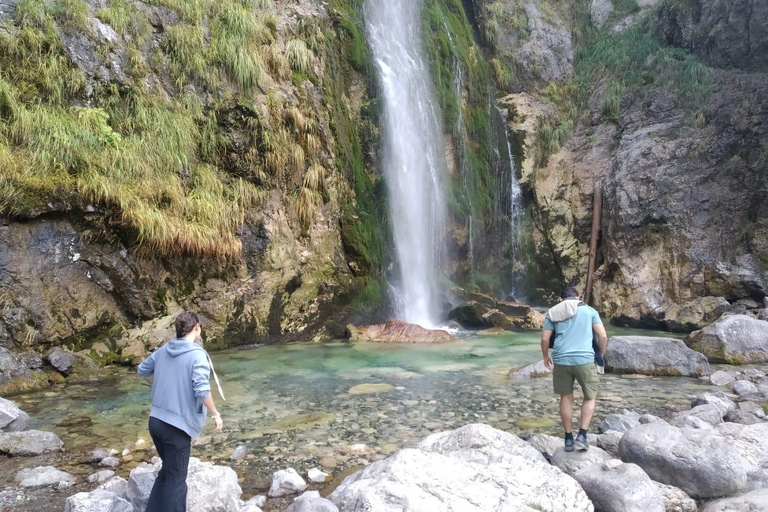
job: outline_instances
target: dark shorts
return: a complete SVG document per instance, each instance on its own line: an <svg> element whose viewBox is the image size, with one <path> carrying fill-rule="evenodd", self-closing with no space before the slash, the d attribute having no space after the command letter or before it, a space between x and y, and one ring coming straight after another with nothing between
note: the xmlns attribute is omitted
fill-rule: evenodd
<svg viewBox="0 0 768 512"><path fill-rule="evenodd" d="M577 381L581 387L585 399L590 400L596 398L599 381L599 376L594 363L590 363L580 366L568 366L554 365L553 376L554 393L560 395L569 395L574 393L574 381Z"/></svg>

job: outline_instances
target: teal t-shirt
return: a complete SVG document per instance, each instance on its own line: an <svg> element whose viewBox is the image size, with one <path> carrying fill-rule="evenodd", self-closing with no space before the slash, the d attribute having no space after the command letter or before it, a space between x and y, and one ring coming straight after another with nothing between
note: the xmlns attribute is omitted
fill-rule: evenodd
<svg viewBox="0 0 768 512"><path fill-rule="evenodd" d="M602 324L598 312L589 306L582 306L577 308L577 314L570 319L554 323L550 319L548 314L545 318L543 330L555 330L555 339L551 357L554 363L561 366L580 366L594 362L594 351L592 347L593 331L592 324Z"/></svg>

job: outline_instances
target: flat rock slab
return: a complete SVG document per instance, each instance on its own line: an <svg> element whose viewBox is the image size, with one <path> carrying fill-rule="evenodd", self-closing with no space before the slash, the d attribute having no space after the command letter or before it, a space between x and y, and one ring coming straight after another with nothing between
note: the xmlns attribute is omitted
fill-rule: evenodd
<svg viewBox="0 0 768 512"><path fill-rule="evenodd" d="M400 321L394 320L383 324L378 324L360 327L357 327L351 324L347 326L347 333L350 340L354 342L399 343L446 343L456 341L455 337L446 331L442 330L434 330L426 329L418 325Z"/></svg>
<svg viewBox="0 0 768 512"><path fill-rule="evenodd" d="M76 478L70 474L59 470L51 466L44 466L40 467L23 469L18 472L15 477L15 481L22 487L29 488L36 488L57 485L62 482L69 484L75 483Z"/></svg>
<svg viewBox="0 0 768 512"><path fill-rule="evenodd" d="M548 463L536 449L518 437L479 423L430 436L413 449L405 449L384 460L375 463L345 479L329 498L343 512L486 512L492 510L534 510L552 512L592 511L593 507L580 485L572 478Z"/></svg>
<svg viewBox="0 0 768 512"><path fill-rule="evenodd" d="M64 512L134 512L133 506L127 501L113 492L102 489L97 489L91 492L81 492L67 498L65 506Z"/></svg>
<svg viewBox="0 0 768 512"><path fill-rule="evenodd" d="M693 349L703 353L712 362L719 362L733 364L758 363L768 361L768 322L756 319L747 315L727 315L707 327L691 334L686 340L686 344Z"/></svg>
<svg viewBox="0 0 768 512"><path fill-rule="evenodd" d="M15 456L34 456L49 452L59 452L63 446L63 442L55 433L35 430L26 430L28 431L16 432L0 433L0 452Z"/></svg>
<svg viewBox="0 0 768 512"><path fill-rule="evenodd" d="M596 510L603 512L665 512L664 500L661 493L648 476L640 467L634 464L627 464L614 459L603 463L589 466L575 473L574 477L580 484L594 504Z"/></svg>
<svg viewBox="0 0 768 512"><path fill-rule="evenodd" d="M693 498L704 498L733 495L747 490L748 482L747 468L749 463L734 451L732 446L721 436L710 430L681 429L667 424L651 423L633 428L625 434L619 444L619 452L623 461L638 464L653 480L681 488Z"/></svg>
<svg viewBox="0 0 768 512"><path fill-rule="evenodd" d="M590 466L603 463L612 459L611 455L599 448L595 447L590 447L590 449L585 451L580 451L566 452L564 446L562 446L556 449L552 457L552 464L560 469L567 474L572 476L579 471Z"/></svg>
<svg viewBox="0 0 768 512"><path fill-rule="evenodd" d="M369 383L365 384L361 384L354 386L347 391L352 395L365 394L370 394L381 393L389 391L394 389L392 385L385 383Z"/></svg>
<svg viewBox="0 0 768 512"><path fill-rule="evenodd" d="M710 375L711 371L706 357L702 354L688 348L682 340L670 338L639 336L614 336L609 339L606 354L606 370L618 373L639 374L657 376L677 376L698 377Z"/></svg>

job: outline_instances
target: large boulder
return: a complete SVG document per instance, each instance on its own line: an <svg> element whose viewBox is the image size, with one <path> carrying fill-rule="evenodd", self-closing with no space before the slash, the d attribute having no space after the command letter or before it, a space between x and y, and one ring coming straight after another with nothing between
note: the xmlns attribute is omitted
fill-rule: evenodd
<svg viewBox="0 0 768 512"><path fill-rule="evenodd" d="M747 474L749 488L754 489L762 487L768 487L768 423L762 421L749 425L743 425L729 422L716 425L715 432L726 440L732 452L742 458L745 462L744 468Z"/></svg>
<svg viewBox="0 0 768 512"><path fill-rule="evenodd" d="M747 315L726 315L716 322L702 329L691 334L686 340L688 346L704 354L710 361L715 362L734 364L768 362L768 322L756 319Z"/></svg>
<svg viewBox="0 0 768 512"><path fill-rule="evenodd" d="M13 402L0 397L0 432L16 432L26 429L31 418Z"/></svg>
<svg viewBox="0 0 768 512"><path fill-rule="evenodd" d="M351 324L347 326L347 334L350 340L354 342L399 343L445 343L455 341L455 337L443 330L434 330L426 329L418 325L396 320L392 320L384 324L380 324L358 327Z"/></svg>
<svg viewBox="0 0 768 512"><path fill-rule="evenodd" d="M544 377L552 374L553 370L546 367L543 360L541 360L534 363L529 364L519 369L511 370L508 374L509 377L515 379L526 379Z"/></svg>
<svg viewBox="0 0 768 512"><path fill-rule="evenodd" d="M713 405L725 414L730 411L737 409L737 404L730 399L726 394L721 391L714 392L706 392L700 395L693 400L692 405L694 408L701 405Z"/></svg>
<svg viewBox="0 0 768 512"><path fill-rule="evenodd" d="M371 510L379 512L473 512L484 512L489 510L592 511L593 507L588 498L576 481L548 463L537 450L516 436L479 424L473 424L451 431L435 434L422 441L415 449L403 449L387 459L375 463L345 479L329 498L344 512L361 512Z"/></svg>
<svg viewBox="0 0 768 512"><path fill-rule="evenodd" d="M51 466L41 466L41 467L21 469L16 475L15 480L19 486L27 488L35 488L58 485L62 483L67 486L75 483L76 478L70 474L59 470Z"/></svg>
<svg viewBox="0 0 768 512"><path fill-rule="evenodd" d="M633 428L626 433L619 444L619 451L623 461L638 464L653 480L681 488L693 498L704 498L733 495L748 489L747 461L735 452L730 444L711 430L682 429L662 423L652 423Z"/></svg>
<svg viewBox="0 0 768 512"><path fill-rule="evenodd" d="M676 426L681 427L687 426L693 428L709 428L723 422L726 411L713 404L703 404L697 406L690 410L679 413L674 417L670 423ZM700 424L702 421L705 425Z"/></svg>
<svg viewBox="0 0 768 512"><path fill-rule="evenodd" d="M97 489L91 492L81 492L67 498L65 506L64 512L134 512L133 506L127 501L113 492L102 489Z"/></svg>
<svg viewBox="0 0 768 512"><path fill-rule="evenodd" d="M59 452L63 446L63 442L55 433L35 430L26 430L28 431L16 432L0 433L0 452L15 456L35 456L50 452Z"/></svg>
<svg viewBox="0 0 768 512"><path fill-rule="evenodd" d="M664 500L661 493L648 476L640 467L634 464L628 464L614 459L609 461L584 468L573 475L585 491L594 504L596 510L602 512L665 512Z"/></svg>
<svg viewBox="0 0 768 512"><path fill-rule="evenodd" d="M687 347L683 341L671 338L640 336L614 336L609 339L605 357L607 370L617 373L627 373L660 376L678 376L697 377L709 375L711 371L707 359L704 355L694 351Z"/></svg>
<svg viewBox="0 0 768 512"><path fill-rule="evenodd" d="M699 512L758 512L768 510L768 489L759 489L740 496L717 500L706 504Z"/></svg>
<svg viewBox="0 0 768 512"><path fill-rule="evenodd" d="M559 446L552 455L552 464L568 475L573 476L582 469L611 460L612 456L600 448L594 447L584 451L580 451L566 452L564 446Z"/></svg>
<svg viewBox="0 0 768 512"><path fill-rule="evenodd" d="M239 512L241 506L240 497L242 491L239 485L236 473L230 468L211 464L192 457L190 459L187 478L187 509L191 512ZM125 497L131 504L135 512L143 512L146 507L152 487L162 464L159 460L156 464L141 464L132 470L129 477Z"/></svg>

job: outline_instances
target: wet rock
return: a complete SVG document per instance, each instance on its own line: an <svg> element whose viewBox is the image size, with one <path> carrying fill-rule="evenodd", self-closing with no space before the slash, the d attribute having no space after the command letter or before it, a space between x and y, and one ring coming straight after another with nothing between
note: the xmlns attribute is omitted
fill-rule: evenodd
<svg viewBox="0 0 768 512"><path fill-rule="evenodd" d="M500 509L510 503L525 503L531 508L551 512L571 512L592 510L591 503L577 482L547 462L537 450L516 436L479 424L473 424L456 430L431 435L413 449L405 449L384 460L375 463L345 479L329 498L342 510L350 512L361 512L365 510L401 510L405 512L423 512L446 511L481 512Z"/></svg>
<svg viewBox="0 0 768 512"><path fill-rule="evenodd" d="M325 473L317 468L313 468L309 470L307 475L309 480L316 483L322 483L326 481L330 476L326 473Z"/></svg>
<svg viewBox="0 0 768 512"><path fill-rule="evenodd" d="M75 477L65 472L59 470L51 466L44 466L40 467L23 469L18 472L15 477L15 481L22 487L29 488L35 488L59 485L62 481L72 485L76 481Z"/></svg>
<svg viewBox="0 0 768 512"><path fill-rule="evenodd" d="M242 492L237 479L237 474L230 468L199 461L201 460L191 456L188 470L187 483L187 509L196 512L240 512L240 496ZM135 510L144 510L158 472L163 465L159 460L154 464L142 463L131 471L128 481L125 497L132 505Z"/></svg>
<svg viewBox="0 0 768 512"><path fill-rule="evenodd" d="M449 314L449 318L458 322L467 329L496 328L507 330L518 330L522 328L540 328L543 323L543 317L539 320L541 314L531 309L529 305L492 300L488 301L471 300L456 307Z"/></svg>
<svg viewBox="0 0 768 512"><path fill-rule="evenodd" d="M598 432L603 433L610 431L625 432L639 425L640 425L640 415L633 411L625 410L621 413L616 413L608 415L598 426Z"/></svg>
<svg viewBox="0 0 768 512"><path fill-rule="evenodd" d="M619 457L618 445L624 433L616 431L607 431L597 436L596 441L596 445L614 457Z"/></svg>
<svg viewBox="0 0 768 512"><path fill-rule="evenodd" d="M243 459L246 455L248 450L246 446L244 445L240 445L235 448L232 453L231 453L229 458L232 460L239 460Z"/></svg>
<svg viewBox="0 0 768 512"><path fill-rule="evenodd" d="M662 495L666 512L697 512L698 508L695 500L692 499L689 495L679 488L667 485L657 482L653 482L659 490Z"/></svg>
<svg viewBox="0 0 768 512"><path fill-rule="evenodd" d="M740 396L748 396L754 394L758 392L758 388L752 383L748 381L743 380L739 380L733 384L732 388L733 392Z"/></svg>
<svg viewBox="0 0 768 512"><path fill-rule="evenodd" d="M590 466L603 463L612 459L611 455L599 448L593 447L585 451L580 451L566 452L564 446L557 448L552 456L552 464L560 469L567 474L573 476L579 471Z"/></svg>
<svg viewBox="0 0 768 512"><path fill-rule="evenodd" d="M25 430L31 418L13 402L0 397L0 432L15 432Z"/></svg>
<svg viewBox="0 0 768 512"><path fill-rule="evenodd" d="M510 378L519 379L525 379L543 377L552 374L552 370L548 369L545 365L543 360L530 364L516 370L510 371L508 375Z"/></svg>
<svg viewBox="0 0 768 512"><path fill-rule="evenodd" d="M736 379L735 372L726 371L722 370L718 370L710 375L710 382L717 386L723 387L733 383Z"/></svg>
<svg viewBox="0 0 768 512"><path fill-rule="evenodd" d="M277 497L294 494L297 494L304 491L307 487L306 483L300 475L292 468L278 471L274 473L272 483L268 492L268 496L273 497Z"/></svg>
<svg viewBox="0 0 768 512"><path fill-rule="evenodd" d="M92 474L87 478L88 482L100 484L104 483L115 475L115 472L111 470L102 470Z"/></svg>
<svg viewBox="0 0 768 512"><path fill-rule="evenodd" d="M716 322L690 335L686 340L687 345L695 350L702 352L710 361L734 364L755 363L768 361L768 322L755 319L746 315L731 315L723 317Z"/></svg>
<svg viewBox="0 0 768 512"><path fill-rule="evenodd" d="M762 371L755 368L747 368L740 372L742 376L749 380L753 382L759 382L767 375Z"/></svg>
<svg viewBox="0 0 768 512"><path fill-rule="evenodd" d="M745 491L748 485L747 472L747 461L734 452L730 444L712 430L682 429L664 424L655 423L638 426L628 431L619 443L619 451L623 461L638 464L653 480L681 488L693 498L703 498L730 495Z"/></svg>
<svg viewBox="0 0 768 512"><path fill-rule="evenodd" d="M768 510L768 489L758 489L740 496L718 500L705 504L700 510L700 512L755 512Z"/></svg>
<svg viewBox="0 0 768 512"><path fill-rule="evenodd" d="M338 507L330 501L321 497L317 491L309 491L296 498L294 501L284 512L339 512Z"/></svg>
<svg viewBox="0 0 768 512"><path fill-rule="evenodd" d="M715 428L715 432L725 440L733 453L739 456L745 461L744 467L746 471L750 490L761 487L768 487L768 423L763 422L751 425L744 425L733 423L722 423Z"/></svg>
<svg viewBox="0 0 768 512"><path fill-rule="evenodd" d="M64 512L134 512L132 505L127 501L113 492L102 489L97 489L91 492L81 492L67 498L65 506Z"/></svg>
<svg viewBox="0 0 768 512"><path fill-rule="evenodd" d="M0 433L0 452L16 456L34 456L50 452L59 452L63 446L63 443L57 435L51 432L47 432L35 430L29 430L18 432Z"/></svg>
<svg viewBox="0 0 768 512"><path fill-rule="evenodd" d="M111 456L103 459L99 462L99 466L104 467L111 468L115 468L119 466L120 465L120 461L117 457Z"/></svg>
<svg viewBox="0 0 768 512"><path fill-rule="evenodd" d="M87 462L92 463L98 463L106 458L112 456L118 452L105 449L96 449L90 452Z"/></svg>
<svg viewBox="0 0 768 512"><path fill-rule="evenodd" d="M597 464L584 468L573 475L585 491L593 503L596 510L603 512L665 512L664 501L661 493L648 476L640 467L634 464L626 464L614 459L601 464Z"/></svg>
<svg viewBox="0 0 768 512"><path fill-rule="evenodd" d="M367 394L373 394L386 392L395 388L391 385L386 383L369 383L365 384L361 384L354 386L347 391L352 395Z"/></svg>
<svg viewBox="0 0 768 512"><path fill-rule="evenodd" d="M371 325L362 327L357 327L351 324L347 326L347 333L350 340L355 341L386 343L445 343L455 341L455 337L448 333L447 331L426 329L418 325L408 323L396 320L392 320L384 324Z"/></svg>
<svg viewBox="0 0 768 512"><path fill-rule="evenodd" d="M614 336L609 339L606 354L606 370L618 373L626 373L662 376L666 375L696 377L705 376L711 373L708 361L705 356L690 349L681 340L669 338L638 336Z"/></svg>
<svg viewBox="0 0 768 512"><path fill-rule="evenodd" d="M66 376L71 373L75 360L75 356L59 347L54 347L47 351L44 356L44 360L47 362L59 372L63 375Z"/></svg>

